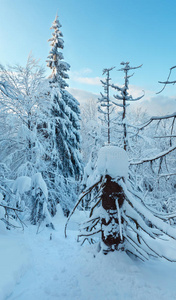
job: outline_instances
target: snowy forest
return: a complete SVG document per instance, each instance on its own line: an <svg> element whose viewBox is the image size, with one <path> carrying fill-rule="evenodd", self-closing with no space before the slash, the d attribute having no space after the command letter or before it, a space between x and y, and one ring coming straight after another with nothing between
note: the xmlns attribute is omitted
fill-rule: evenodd
<svg viewBox="0 0 176 300"><path fill-rule="evenodd" d="M60 20L57 14L51 26L50 50L46 62L51 74L46 76L44 67L30 53L25 66L17 65L12 66L0 65L0 224L1 248L0 253L4 249L3 259L9 258L9 266L2 263L0 290L0 299L18 300L37 299L74 299L86 300L103 299L176 299L176 291L170 287L176 278L176 185L176 163L175 159L176 149L176 113L158 116L153 116L145 110L129 110L130 105L145 98L145 91L141 91L141 96L136 97L131 94L129 88L131 77L142 70L142 61L136 66L131 62L114 62L117 66L103 66L100 95L97 99L80 104L68 90L68 84L70 65L64 59L64 41ZM176 66L171 66L165 81L160 81L159 96L164 89L175 83L170 77ZM162 278L166 290L162 291L160 281L155 285L154 272L168 275L170 285L166 284L167 280ZM111 75L114 68L124 76L120 86ZM40 267L35 276L31 267L35 264ZM32 284L32 276L36 281L30 292L26 287ZM152 277L153 283L144 285L148 277ZM141 284L140 274L144 272L146 276ZM37 280L44 291L37 290ZM35 259L31 260L31 252L35 251ZM20 281L24 275L23 288ZM105 292L102 285L109 286ZM28 268L31 273L25 276ZM41 281L36 278L44 276ZM64 282L68 276L67 286ZM12 247L13 255L9 252ZM51 272L53 277L49 279ZM47 281L49 283L44 290Z"/></svg>

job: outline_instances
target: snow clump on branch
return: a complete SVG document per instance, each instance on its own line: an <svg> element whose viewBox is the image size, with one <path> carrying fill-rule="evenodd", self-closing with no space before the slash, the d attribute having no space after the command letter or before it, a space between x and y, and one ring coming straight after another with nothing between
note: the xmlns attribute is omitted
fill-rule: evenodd
<svg viewBox="0 0 176 300"><path fill-rule="evenodd" d="M103 175L101 176L108 175L112 177L112 178L121 177L127 178L128 172L128 166L129 166L127 153L121 148L114 146L105 146L100 149L98 154L97 165L97 170L98 174Z"/></svg>

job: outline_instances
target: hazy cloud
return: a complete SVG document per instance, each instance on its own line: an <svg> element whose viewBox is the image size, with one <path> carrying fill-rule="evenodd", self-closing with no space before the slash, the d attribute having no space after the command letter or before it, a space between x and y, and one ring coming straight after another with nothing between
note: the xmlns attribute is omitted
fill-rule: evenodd
<svg viewBox="0 0 176 300"><path fill-rule="evenodd" d="M96 102L99 96L99 94L95 94L84 90L73 88L67 88L67 89L79 102L81 104L85 103L92 99L94 99Z"/></svg>
<svg viewBox="0 0 176 300"><path fill-rule="evenodd" d="M164 115L168 113L172 113L176 111L176 97L163 96L162 94L158 95L153 91L149 90L144 91L142 87L133 85L129 85L129 93L135 98L142 96L143 93L145 93L144 97L140 100L130 104L132 110L133 109L140 107L143 111L144 110L150 115Z"/></svg>
<svg viewBox="0 0 176 300"><path fill-rule="evenodd" d="M71 80L78 83L97 86L101 85L100 80L103 78L99 77L93 77L89 76L93 71L89 68L85 68L77 71L70 71L69 74L70 80Z"/></svg>
<svg viewBox="0 0 176 300"><path fill-rule="evenodd" d="M85 68L81 70L81 73L84 74L89 74L93 72L90 68Z"/></svg>
<svg viewBox="0 0 176 300"><path fill-rule="evenodd" d="M147 110L147 112L151 115L164 115L170 113L174 113L176 110L176 97L169 97L160 95L158 96L152 97L149 99L145 100L145 99L141 102L140 106Z"/></svg>
<svg viewBox="0 0 176 300"><path fill-rule="evenodd" d="M146 91L144 97L140 100L132 103L129 107L129 109L135 109L141 107L142 111L146 111L149 115L164 115L168 113L172 113L176 111L176 97L170 97L159 95L155 96L154 97L155 93L151 91ZM89 101L93 99L93 100L97 101L97 100L100 95L100 94L91 93L84 90L73 88L68 88L68 91L82 104ZM138 97L142 95L142 91L141 87L134 86L130 86L130 92L134 97Z"/></svg>
<svg viewBox="0 0 176 300"><path fill-rule="evenodd" d="M84 68L76 71L69 71L70 78L71 77L80 77L78 76L82 77L83 75L90 74L93 72L92 69L88 68Z"/></svg>
<svg viewBox="0 0 176 300"><path fill-rule="evenodd" d="M91 85L101 85L101 81L100 83L101 78L99 77L73 77L72 80L80 83Z"/></svg>

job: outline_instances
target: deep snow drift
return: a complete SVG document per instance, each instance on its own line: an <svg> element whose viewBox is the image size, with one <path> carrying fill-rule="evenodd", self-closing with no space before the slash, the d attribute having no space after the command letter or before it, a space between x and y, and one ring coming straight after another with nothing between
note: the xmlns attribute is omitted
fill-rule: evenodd
<svg viewBox="0 0 176 300"><path fill-rule="evenodd" d="M36 226L29 226L24 233L19 231L11 232L1 230L0 249L0 300L8 300L84 300L145 300L152 299L157 300L176 299L176 263L172 263L162 260L151 260L146 263L142 263L131 259L124 253L118 252L110 253L106 256L101 253L97 253L95 246L85 245L81 247L76 241L78 223L86 217L84 212L77 211L70 221L68 228L68 238L64 239L64 225L66 220L59 208L55 221L56 230L51 232L46 228L41 228L40 233L36 235ZM52 241L49 239L52 232Z"/></svg>

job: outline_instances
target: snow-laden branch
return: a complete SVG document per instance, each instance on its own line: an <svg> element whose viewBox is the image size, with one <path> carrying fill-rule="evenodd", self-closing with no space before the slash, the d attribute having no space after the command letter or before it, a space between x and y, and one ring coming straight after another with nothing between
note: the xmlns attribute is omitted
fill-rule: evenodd
<svg viewBox="0 0 176 300"><path fill-rule="evenodd" d="M18 212L23 212L23 211L17 208L12 207L7 205L1 204L0 203L0 207L3 207L5 211L5 215L3 219L2 217L0 220L4 222L8 227L18 228L20 228L9 221L10 216L9 215L9 210L13 211L14 212L17 219L17 221L18 219L20 223L23 230L24 230L24 226L26 226L27 228L27 226L21 219L18 214Z"/></svg>
<svg viewBox="0 0 176 300"><path fill-rule="evenodd" d="M136 69L141 68L143 64L140 65L136 67L131 67L129 66L129 62L121 62L121 65L125 65L125 67L118 70L118 71L122 71L126 70L129 71L127 70L132 70Z"/></svg>
<svg viewBox="0 0 176 300"><path fill-rule="evenodd" d="M154 138L171 138L176 137L176 135L168 135L164 136L154 136Z"/></svg>
<svg viewBox="0 0 176 300"><path fill-rule="evenodd" d="M144 124L137 129L140 130L141 130L148 126L148 125L154 121L160 121L165 119L176 118L176 112L173 112L175 113L165 115L163 116L153 116Z"/></svg>
<svg viewBox="0 0 176 300"><path fill-rule="evenodd" d="M65 232L64 230L65 234L65 237L67 237L67 234L66 233L68 224L71 217L74 213L76 209L85 196L91 192L102 180L102 178L92 186L85 190L80 196L78 200L73 209L69 215L69 216L65 225Z"/></svg>
<svg viewBox="0 0 176 300"><path fill-rule="evenodd" d="M157 94L161 93L165 88L167 84L175 84L176 82L176 81L169 81L170 75L171 77L172 70L176 68L176 66L174 66L170 68L169 74L166 81L162 82L159 81L159 83L164 84L164 86L160 91L155 94Z"/></svg>
<svg viewBox="0 0 176 300"><path fill-rule="evenodd" d="M159 179L161 177L165 177L176 176L176 173L167 173L165 174L159 174Z"/></svg>
<svg viewBox="0 0 176 300"><path fill-rule="evenodd" d="M2 204L0 204L0 206L6 209L9 209L20 212L24 212L23 211L17 208L12 207Z"/></svg>
<svg viewBox="0 0 176 300"><path fill-rule="evenodd" d="M157 155L156 156L152 156L148 158L143 159L139 161L132 161L131 160L130 165L137 165L142 164L144 163L153 161L158 159L164 157L175 150L176 149L176 145L173 146L166 150L161 152Z"/></svg>

